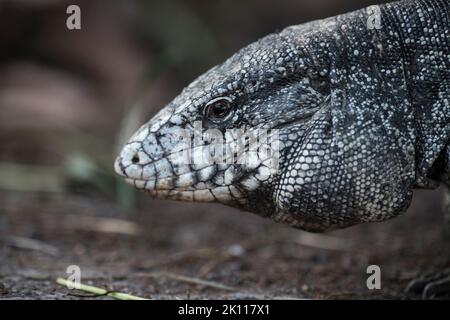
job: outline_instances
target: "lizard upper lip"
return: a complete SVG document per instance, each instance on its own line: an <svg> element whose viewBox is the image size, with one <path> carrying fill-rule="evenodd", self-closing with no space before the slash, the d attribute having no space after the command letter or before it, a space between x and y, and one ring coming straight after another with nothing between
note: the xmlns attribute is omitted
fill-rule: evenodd
<svg viewBox="0 0 450 320"><path fill-rule="evenodd" d="M166 181L167 186L165 187L160 185L156 185L157 179L146 179L134 178L127 175L125 168L122 162L122 158L120 156L115 159L114 168L115 172L120 176L125 178L125 182L130 185L138 189L155 190L161 189L162 190L172 190L172 185ZM168 178L167 180L172 180Z"/></svg>

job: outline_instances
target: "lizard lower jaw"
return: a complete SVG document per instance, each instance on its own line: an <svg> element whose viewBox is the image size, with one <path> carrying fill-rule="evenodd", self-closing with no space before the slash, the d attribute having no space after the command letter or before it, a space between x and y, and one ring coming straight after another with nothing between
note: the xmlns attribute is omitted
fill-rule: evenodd
<svg viewBox="0 0 450 320"><path fill-rule="evenodd" d="M192 191L195 189L191 186L187 186L179 187L174 186L173 179L169 178L152 180L134 179L130 178L125 178L126 183L140 190L149 191L147 192L168 191L181 192L188 191Z"/></svg>
<svg viewBox="0 0 450 320"><path fill-rule="evenodd" d="M125 178L126 183L127 183L136 188L140 190L153 191L162 190L171 191L169 190L174 190L172 179L151 180L135 179L129 178Z"/></svg>
<svg viewBox="0 0 450 320"><path fill-rule="evenodd" d="M146 186L147 181L143 180L139 180L127 178L125 180L126 184L127 183L132 186L133 186L138 189L145 189L145 184Z"/></svg>
<svg viewBox="0 0 450 320"><path fill-rule="evenodd" d="M209 202L214 199L211 194L208 190L196 190L198 191L175 188L165 189L156 186L155 180L146 180L134 179L126 178L125 181L129 184L133 186L137 189L149 193L152 197L162 199L169 199L187 201L193 201L196 193L197 195L197 201L204 201ZM205 192L206 192L208 196L205 196Z"/></svg>

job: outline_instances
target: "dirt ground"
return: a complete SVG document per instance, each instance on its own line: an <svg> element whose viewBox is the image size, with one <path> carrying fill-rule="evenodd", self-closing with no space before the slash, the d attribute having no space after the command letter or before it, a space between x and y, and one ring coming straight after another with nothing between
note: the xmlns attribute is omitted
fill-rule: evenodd
<svg viewBox="0 0 450 320"><path fill-rule="evenodd" d="M239 212L217 205L198 205L158 200L142 197L141 210L132 217L131 223L109 218L120 216L118 209L104 201L83 196L40 194L9 194L2 191L0 206L0 225L3 237L0 243L0 299L107 299L68 289L55 283L55 279L60 276L67 277L66 270L69 265L78 265L81 269L82 282L151 299L245 299L249 298L286 299L318 298L323 299L368 299L421 298L407 295L403 291L408 282L423 271L436 269L444 263L441 216L439 210L439 193L421 191L416 193L413 204L408 213L403 216L384 223L363 225L322 235L310 234L272 223L251 214ZM366 267L372 263L381 267L381 290L368 290L366 286Z"/></svg>

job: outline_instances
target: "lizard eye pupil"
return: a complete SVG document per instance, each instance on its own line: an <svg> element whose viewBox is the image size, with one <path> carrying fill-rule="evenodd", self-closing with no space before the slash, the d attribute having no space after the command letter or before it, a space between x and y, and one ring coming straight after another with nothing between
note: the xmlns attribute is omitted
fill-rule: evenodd
<svg viewBox="0 0 450 320"><path fill-rule="evenodd" d="M214 121L220 121L226 119L232 112L234 110L230 100L226 98L220 98L212 101L207 104L204 111L204 114L207 119Z"/></svg>

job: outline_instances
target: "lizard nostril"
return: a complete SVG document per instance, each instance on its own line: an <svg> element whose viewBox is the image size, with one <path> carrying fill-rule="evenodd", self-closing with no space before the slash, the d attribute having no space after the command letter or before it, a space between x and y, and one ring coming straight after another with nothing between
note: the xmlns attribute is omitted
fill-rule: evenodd
<svg viewBox="0 0 450 320"><path fill-rule="evenodd" d="M133 164L138 164L140 160L139 157L138 153L137 155L136 153L132 158L131 160Z"/></svg>

